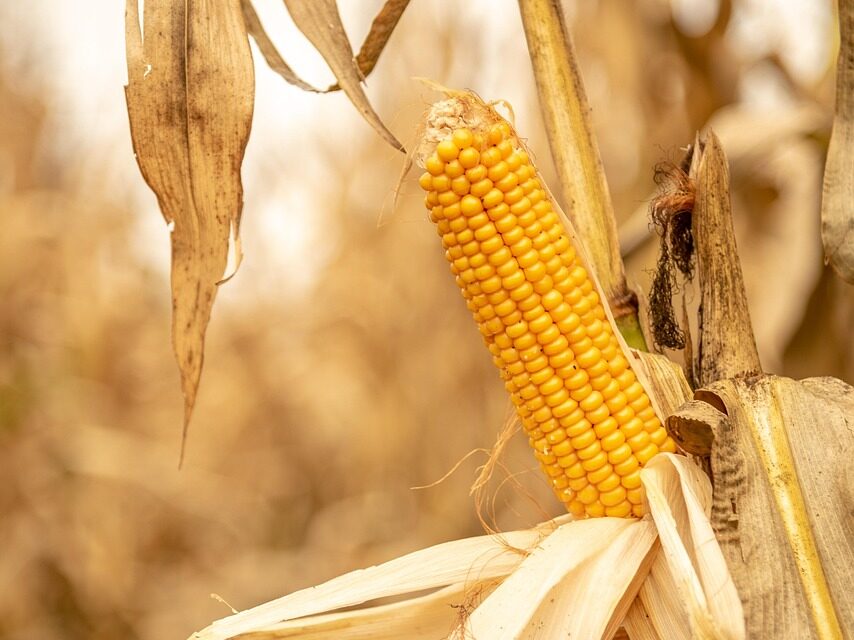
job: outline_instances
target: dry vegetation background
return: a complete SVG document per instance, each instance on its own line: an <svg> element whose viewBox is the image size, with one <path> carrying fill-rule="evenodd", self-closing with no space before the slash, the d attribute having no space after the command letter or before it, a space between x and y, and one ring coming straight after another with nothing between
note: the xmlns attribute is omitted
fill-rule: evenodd
<svg viewBox="0 0 854 640"><path fill-rule="evenodd" d="M469 459L448 479L430 490L409 490L437 480L471 449L491 446L507 409L506 395L450 278L435 233L426 221L413 175L405 182L397 211L390 204L401 161L358 116L342 95L303 95L257 63L259 98L245 166L244 265L220 292L209 332L205 367L183 471L177 471L182 403L169 337L168 239L154 199L145 188L132 157L123 98L123 4L101 0L79 10L43 0L0 5L0 546L0 638L178 639L230 612L211 592L242 608L422 546L481 531L467 490L483 454ZM630 279L647 287L657 251L641 216L654 192L653 167L660 160L676 160L694 132L711 120L731 159L737 229L757 337L766 370L798 378L828 374L854 383L852 291L823 268L818 231L820 183L831 118L835 24L830 2L749 0L715 3L655 0L567 2L606 169L623 229ZM517 10L513 2L432 2L414 0L369 82L369 96L392 130L406 143L432 94L410 79L421 75L511 102L548 179L552 174ZM508 484L499 490L496 506L500 526L528 525L556 509L520 437L506 462L530 496ZM321 85L332 77L288 22L280 2L257 3L274 39L297 70ZM357 47L381 1L342 2L342 16Z"/></svg>

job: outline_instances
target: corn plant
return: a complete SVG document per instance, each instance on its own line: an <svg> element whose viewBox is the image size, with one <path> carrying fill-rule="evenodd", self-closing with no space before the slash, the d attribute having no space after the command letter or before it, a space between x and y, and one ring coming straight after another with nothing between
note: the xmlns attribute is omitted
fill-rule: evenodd
<svg viewBox="0 0 854 640"><path fill-rule="evenodd" d="M520 0L519 5L560 188L550 192L515 126L473 93L450 90L426 112L415 147L406 152L368 102L360 82L371 72L408 2L389 0L378 15L358 56L353 56L334 1L285 0L291 18L324 57L346 95L380 136L425 170L419 181L453 275L499 372L537 459L568 514L530 529L449 542L300 591L212 623L196 638L554 638L778 637L841 638L854 632L854 607L846 592L854 577L852 528L845 490L834 481L844 470L854 411L854 390L835 378L795 381L764 374L753 336L732 225L727 159L712 130L693 141L684 160L682 223L685 262L695 266L702 300L695 335L684 337L686 370L647 352L636 297L626 284L611 200L588 115L589 110L569 33L558 0ZM250 35L271 67L290 83L317 92L293 72L267 36L249 0L209 3L147 1L141 33L136 1L127 0L128 108L139 166L172 230L173 339L185 396L185 439L201 374L205 333L217 288L225 279L229 251L238 255L242 189L239 170L251 123L253 91ZM837 115L828 160L822 216L826 253L841 276L850 279L852 211L851 142L847 129L851 98L852 3L841 1ZM387 595L400 598L392 604L369 604Z"/></svg>

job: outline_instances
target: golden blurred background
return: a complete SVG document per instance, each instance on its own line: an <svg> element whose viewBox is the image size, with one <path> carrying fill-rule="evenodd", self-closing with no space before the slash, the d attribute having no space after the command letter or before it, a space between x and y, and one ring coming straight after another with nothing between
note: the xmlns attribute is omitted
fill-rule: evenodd
<svg viewBox="0 0 854 640"><path fill-rule="evenodd" d="M183 470L178 471L182 402L170 341L169 234L133 160L124 102L123 3L98 0L80 5L37 0L0 5L0 546L0 638L17 639L179 639L231 612L212 592L239 609L436 542L482 532L468 489L487 454L479 451L436 487L411 490L438 480L472 449L490 448L502 426L509 401L449 274L412 173L403 184L397 209L392 200L403 158L382 143L341 94L312 95L287 85L258 59L255 120L244 167L243 266L219 294L207 340L206 362ZM630 281L648 288L657 250L645 220L657 161L678 159L696 131L711 122L730 156L737 231L759 347L766 371L797 377L833 375L854 383L852 291L823 267L817 224L821 178L832 113L836 23L829 0L578 0L566 3L626 251ZM369 96L394 133L407 143L433 94L411 78L420 76L510 102L547 179L553 176L517 8L512 1L415 2L408 9L368 85ZM494 482L496 523L505 528L528 525L558 510L520 436L509 446L506 474L519 482ZM263 0L256 5L273 38L295 70L320 87L333 79L276 0ZM359 47L381 0L339 3L354 47Z"/></svg>

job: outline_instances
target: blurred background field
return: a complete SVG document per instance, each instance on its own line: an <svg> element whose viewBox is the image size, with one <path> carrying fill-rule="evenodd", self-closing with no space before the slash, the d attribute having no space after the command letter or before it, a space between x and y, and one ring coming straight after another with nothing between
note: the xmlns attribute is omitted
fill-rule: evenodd
<svg viewBox="0 0 854 640"><path fill-rule="evenodd" d="M208 335L205 366L183 470L177 470L182 403L170 342L169 233L132 157L124 100L123 3L96 0L80 6L38 0L0 5L0 546L0 638L180 639L231 611L212 592L239 609L429 544L481 532L468 489L485 454L473 455L443 482L429 489L411 490L438 480L472 449L490 447L503 425L507 396L451 279L412 173L404 183L396 210L391 204L403 158L382 143L341 94L309 95L285 84L258 60L256 114L244 168L243 266L220 291ZM657 250L645 220L656 162L677 159L696 131L711 122L730 156L736 225L760 353L767 371L795 377L833 375L854 383L854 295L823 266L818 229L821 178L831 119L836 25L830 1L580 0L566 3L626 250L629 280L647 289ZM411 79L418 75L510 102L547 179L553 176L517 9L511 0L458 3L413 0L368 84L368 94L394 133L406 144L434 94ZM558 510L520 436L507 453L507 467L522 486L495 483L497 524L505 528L528 525ZM333 78L275 0L255 3L286 59L307 79L322 87ZM357 48L381 1L341 2L342 17Z"/></svg>

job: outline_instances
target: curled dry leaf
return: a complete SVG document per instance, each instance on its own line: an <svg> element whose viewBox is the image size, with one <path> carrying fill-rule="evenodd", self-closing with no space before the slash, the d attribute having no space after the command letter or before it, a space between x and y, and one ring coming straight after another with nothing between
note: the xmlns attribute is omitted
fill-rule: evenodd
<svg viewBox="0 0 854 640"><path fill-rule="evenodd" d="M315 92L322 92L299 77L285 61L266 32L256 12L251 0L241 0L241 5L247 30L249 34L255 41L261 53L269 67L289 83L306 91Z"/></svg>
<svg viewBox="0 0 854 640"><path fill-rule="evenodd" d="M527 530L454 541L428 548L368 569L356 571L218 621L191 637L197 640L308 638L313 640L330 639L470 637L492 639L573 637L594 639L611 637L619 626L626 626L632 638L744 638L741 606L707 517L712 494L708 481L699 469L682 456L663 454L652 460L642 477L653 517L640 520L605 518L578 521L566 516ZM386 596L404 597L396 603L348 610L342 608ZM438 589L427 595L414 595L424 589ZM646 635L631 635L641 627Z"/></svg>
<svg viewBox="0 0 854 640"><path fill-rule="evenodd" d="M403 151L403 146L385 126L371 105L362 87L363 76L353 54L352 49L342 23L335 0L284 0L289 12L295 24L321 54L335 75L342 89L369 124L394 148Z"/></svg>
<svg viewBox="0 0 854 640"><path fill-rule="evenodd" d="M237 244L242 203L241 164L251 125L254 95L254 71L239 0L208 3L192 0L176 3L163 0L146 0L142 32L137 0L126 1L126 37L128 76L126 95L134 149L143 177L157 196L163 216L171 225L172 263L173 343L181 374L185 402L184 440L195 400L202 369L205 333L219 282L226 269L230 238Z"/></svg>
<svg viewBox="0 0 854 640"><path fill-rule="evenodd" d="M849 283L854 283L854 0L839 0L840 49L837 64L836 109L825 169L821 216L822 226L822 237L826 258L840 276Z"/></svg>
<svg viewBox="0 0 854 640"><path fill-rule="evenodd" d="M409 0L387 0L381 10L374 19L371 28L362 45L356 60L359 70L363 77L367 77L373 70L387 43L409 3ZM331 91L340 89L340 85L336 84L328 89Z"/></svg>

